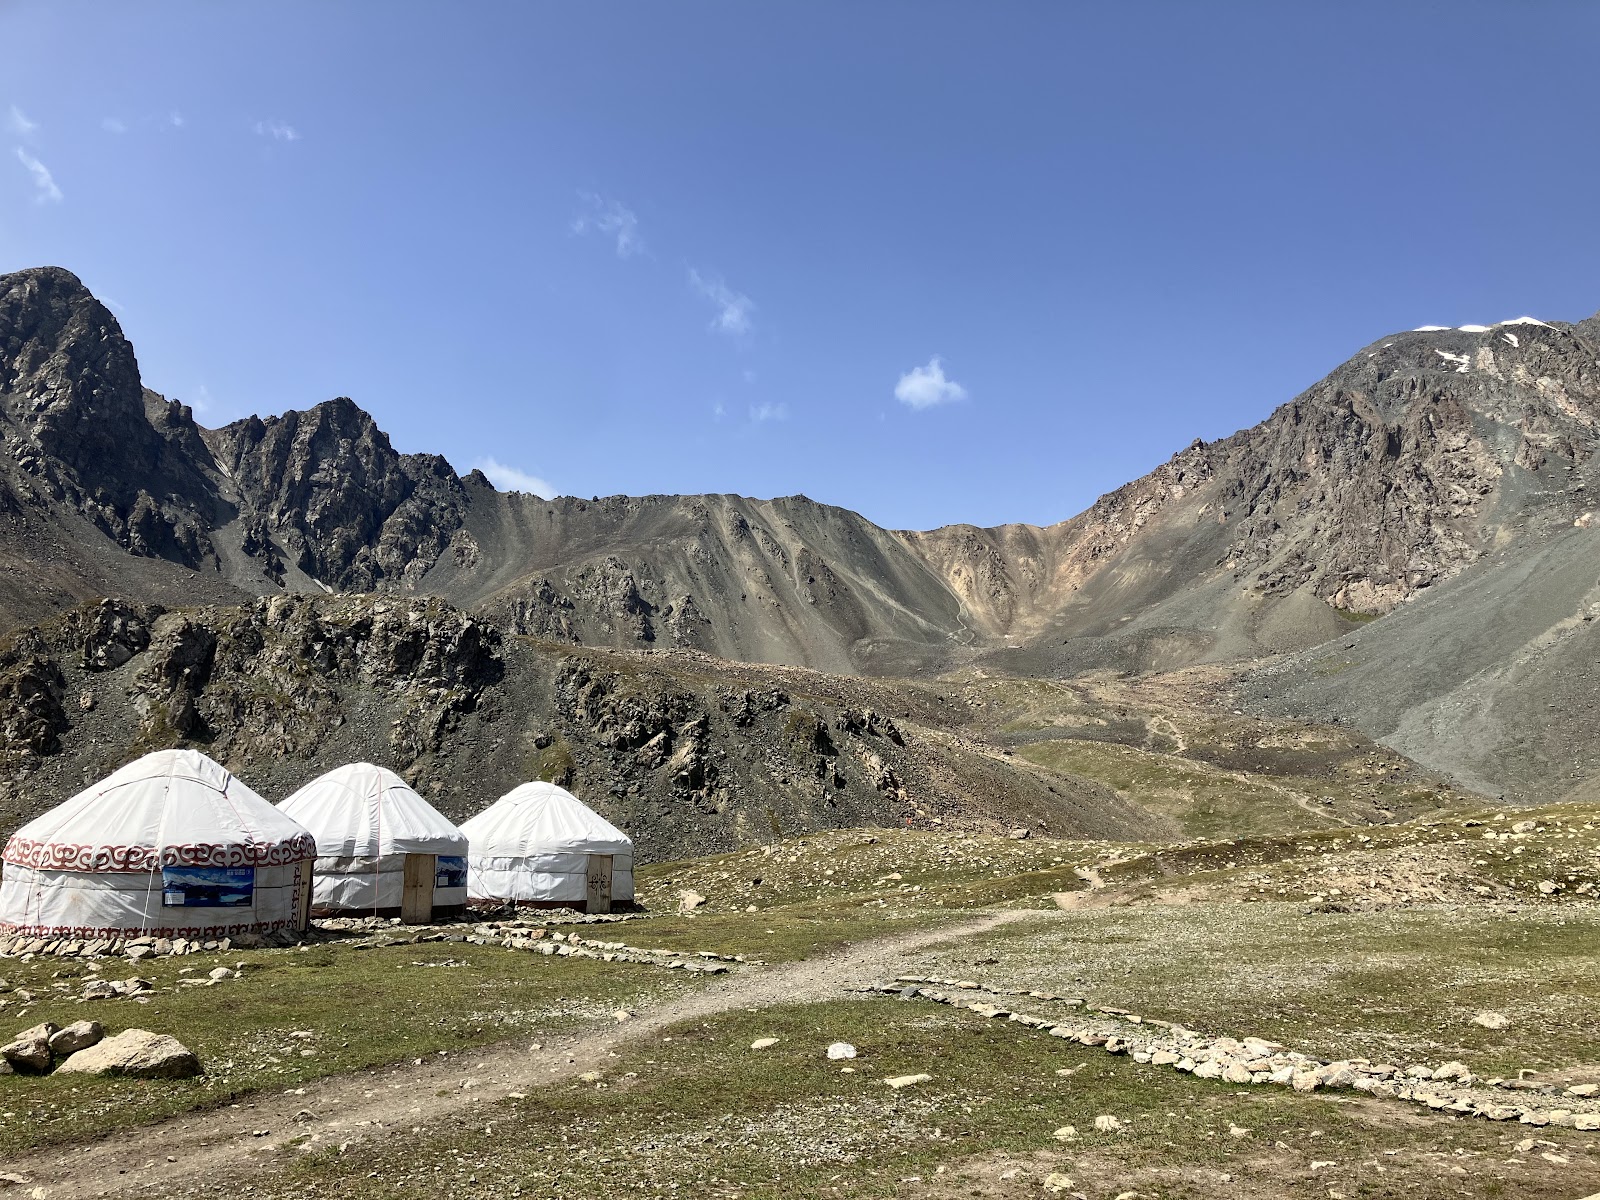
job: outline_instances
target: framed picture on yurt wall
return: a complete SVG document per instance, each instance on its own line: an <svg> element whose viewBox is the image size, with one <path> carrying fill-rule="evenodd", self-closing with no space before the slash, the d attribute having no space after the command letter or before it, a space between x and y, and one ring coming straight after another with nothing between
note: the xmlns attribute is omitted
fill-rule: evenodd
<svg viewBox="0 0 1600 1200"><path fill-rule="evenodd" d="M436 860L436 888L461 888L466 886L467 876L467 856L440 856Z"/></svg>
<svg viewBox="0 0 1600 1200"><path fill-rule="evenodd" d="M254 867L204 867L171 866L162 868L163 884L163 907L249 907L253 903L255 875Z"/></svg>

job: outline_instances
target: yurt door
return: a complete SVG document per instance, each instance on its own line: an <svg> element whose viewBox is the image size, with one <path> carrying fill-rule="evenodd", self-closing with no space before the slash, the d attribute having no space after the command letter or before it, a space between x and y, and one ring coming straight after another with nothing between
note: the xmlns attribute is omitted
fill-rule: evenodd
<svg viewBox="0 0 1600 1200"><path fill-rule="evenodd" d="M404 856L401 919L404 924L428 924L432 918L433 892L435 884L436 856L427 854L408 854Z"/></svg>
<svg viewBox="0 0 1600 1200"><path fill-rule="evenodd" d="M312 863L308 860L296 868L295 879L296 894L295 899L294 927L297 932L306 930L309 926L313 887L313 878Z"/></svg>
<svg viewBox="0 0 1600 1200"><path fill-rule="evenodd" d="M611 907L613 859L611 855L589 855L587 866L587 900L586 911L590 913L608 913Z"/></svg>

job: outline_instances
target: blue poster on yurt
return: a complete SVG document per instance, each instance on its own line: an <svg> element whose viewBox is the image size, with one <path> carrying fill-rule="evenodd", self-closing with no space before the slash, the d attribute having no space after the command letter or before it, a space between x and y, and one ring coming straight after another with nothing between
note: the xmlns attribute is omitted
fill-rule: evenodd
<svg viewBox="0 0 1600 1200"><path fill-rule="evenodd" d="M171 866L163 868L163 907L248 907L252 905L255 874L254 867L204 867Z"/></svg>
<svg viewBox="0 0 1600 1200"><path fill-rule="evenodd" d="M466 887L467 873L467 858L463 856L439 856L436 861L436 872L435 887L441 889Z"/></svg>

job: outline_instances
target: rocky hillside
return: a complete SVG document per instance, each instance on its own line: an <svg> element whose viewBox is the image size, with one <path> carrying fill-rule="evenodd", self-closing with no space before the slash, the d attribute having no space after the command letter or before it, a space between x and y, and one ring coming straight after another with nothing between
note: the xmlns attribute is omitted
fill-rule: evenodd
<svg viewBox="0 0 1600 1200"><path fill-rule="evenodd" d="M406 601L435 596L471 613L502 637L614 650L661 651L884 677L928 677L961 665L1014 676L1070 676L1097 669L1140 672L1305 652L1306 672L1247 688L1249 701L1314 718L1338 715L1476 789L1547 795L1584 784L1600 763L1541 724L1552 679L1572 705L1600 693L1593 657L1572 658L1590 599L1572 554L1586 554L1600 407L1600 316L1574 325L1533 321L1404 332L1373 344L1257 425L1215 443L1198 442L1061 525L896 532L804 497L668 496L542 499L498 492L477 471L460 477L442 457L398 454L370 416L347 398L211 431L143 385L133 349L114 318L68 271L45 267L0 277L0 629L18 629L108 595L138 607L246 604L257 597L375 594ZM1365 666L1326 675L1322 651L1352 640L1375 648Z"/></svg>
<svg viewBox="0 0 1600 1200"><path fill-rule="evenodd" d="M649 859L765 842L798 832L863 825L1035 830L1069 836L1147 837L1170 832L1171 825L1088 779L1021 761L964 731L967 706L936 690L718 662L703 655L590 651L512 636L435 598L278 595L239 606L177 609L111 600L81 606L0 644L0 832L15 827L141 752L174 744L199 746L274 801L333 766L364 758L392 767L457 819L469 816L526 778L549 778L570 787L634 836Z"/></svg>
<svg viewBox="0 0 1600 1200"><path fill-rule="evenodd" d="M734 496L558 498L497 493L477 471L462 478L439 456L398 454L369 415L347 399L205 431L185 408L143 390L133 350L113 317L67 271L45 267L0 278L0 554L13 566L0 590L0 619L12 627L104 593L163 603L307 591L433 594L484 614L505 632L610 648L694 648L732 659L884 674L919 673L983 655L1024 674L1097 666L1143 669L1302 648L1336 636L1459 573L1493 547L1528 545L1585 512L1600 381L1600 318L1573 326L1532 322L1400 334L1371 346L1258 425L1214 444L1198 443L1059 526L897 533L801 496L764 502Z"/></svg>

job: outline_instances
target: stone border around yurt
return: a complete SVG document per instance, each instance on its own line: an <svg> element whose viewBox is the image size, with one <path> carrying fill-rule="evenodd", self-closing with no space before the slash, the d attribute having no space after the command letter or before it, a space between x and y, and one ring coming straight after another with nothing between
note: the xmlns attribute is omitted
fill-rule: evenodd
<svg viewBox="0 0 1600 1200"><path fill-rule="evenodd" d="M1529 1085L1521 1080L1491 1079L1483 1082L1459 1061L1430 1068L1419 1064L1405 1068L1358 1059L1324 1061L1259 1038L1206 1037L1180 1025L1110 1007L1096 1007L1065 1022L970 998L972 991L998 996L1021 996L1082 1009L1085 1000L1025 989L1002 989L971 981L902 975L892 983L866 985L860 991L926 1000L966 1009L989 1019L1002 1019L1081 1045L1128 1056L1138 1063L1181 1071L1235 1085L1281 1085L1303 1092L1349 1088L1372 1095L1426 1105L1429 1109L1539 1127L1552 1125L1586 1131L1600 1130L1600 1096L1557 1092L1553 1085ZM1524 1093L1513 1102L1502 1093L1507 1089ZM1500 1088L1498 1095L1477 1089Z"/></svg>
<svg viewBox="0 0 1600 1200"><path fill-rule="evenodd" d="M125 956L135 961L148 958L206 952L214 953L240 949L283 948L318 939L317 930L310 928L304 931L271 931L264 933L246 933L218 938L172 938L145 934L130 937L90 938L14 936L9 938L0 935L0 957L54 956L87 958Z"/></svg>

